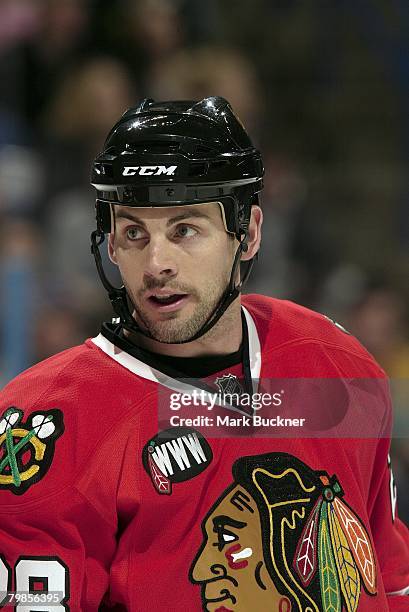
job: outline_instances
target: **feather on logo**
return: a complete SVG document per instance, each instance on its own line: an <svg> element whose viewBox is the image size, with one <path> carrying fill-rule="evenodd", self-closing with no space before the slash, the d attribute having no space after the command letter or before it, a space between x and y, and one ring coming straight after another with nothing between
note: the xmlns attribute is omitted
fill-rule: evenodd
<svg viewBox="0 0 409 612"><path fill-rule="evenodd" d="M319 476L323 486L322 494L316 502L307 519L296 547L293 563L293 567L304 586L309 584L318 571L323 608L323 612L341 612L343 601L347 612L354 612L358 609L361 581L369 594L373 595L377 593L375 563L371 542L368 535L360 520L340 497L341 489L338 481L332 482L325 476Z"/></svg>

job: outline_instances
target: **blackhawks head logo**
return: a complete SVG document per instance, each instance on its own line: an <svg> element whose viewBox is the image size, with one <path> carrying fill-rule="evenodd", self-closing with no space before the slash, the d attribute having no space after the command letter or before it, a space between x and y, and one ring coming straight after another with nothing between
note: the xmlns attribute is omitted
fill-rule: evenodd
<svg viewBox="0 0 409 612"><path fill-rule="evenodd" d="M45 475L52 461L56 439L64 432L62 412L56 409L31 413L27 420L23 423L23 411L13 406L4 412L0 419L0 489L8 489L16 494L22 494L33 484L37 482Z"/></svg>
<svg viewBox="0 0 409 612"><path fill-rule="evenodd" d="M215 503L202 523L203 541L190 570L190 581L201 586L203 611L212 612L241 612L252 610L259 612L356 612L363 588L368 595L376 594L376 567L371 541L360 519L343 499L344 493L335 475L331 477L325 472L313 470L295 457L284 453L273 453L264 455L240 458L233 466L233 482Z"/></svg>

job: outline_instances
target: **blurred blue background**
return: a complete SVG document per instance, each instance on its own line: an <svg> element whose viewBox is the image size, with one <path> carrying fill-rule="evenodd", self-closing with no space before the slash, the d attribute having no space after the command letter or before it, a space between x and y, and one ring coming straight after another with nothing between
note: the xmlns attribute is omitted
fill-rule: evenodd
<svg viewBox="0 0 409 612"><path fill-rule="evenodd" d="M405 0L317 1L310 3L287 0L137 0L0 0L0 387L27 366L97 333L101 319L111 317L109 302L97 279L89 248L89 234L94 226L94 196L89 184L90 161L100 149L107 131L124 110L144 97L198 99L210 95L222 95L229 99L263 153L267 167L263 203L266 218L262 253L247 290L290 299L335 317L364 343L393 379L409 379L409 174L409 3ZM409 521L409 440L393 440L393 463L399 487L400 516ZM409 419L408 397L397 404L397 423Z"/></svg>

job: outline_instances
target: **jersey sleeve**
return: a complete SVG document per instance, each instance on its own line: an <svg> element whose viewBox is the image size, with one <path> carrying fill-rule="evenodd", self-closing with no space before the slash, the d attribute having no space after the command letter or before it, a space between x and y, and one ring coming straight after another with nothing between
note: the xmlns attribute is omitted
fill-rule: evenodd
<svg viewBox="0 0 409 612"><path fill-rule="evenodd" d="M0 397L0 593L0 601L18 612L77 610L89 611L97 609L109 585L110 564L115 552L116 522L101 512L77 486L82 474L92 469L94 474L101 470L92 467L90 459L84 460L80 447L89 455L89 451L80 435L92 437L86 427L78 423L74 415L58 406L47 396L38 400L30 398L19 384L12 393L3 392Z"/></svg>
<svg viewBox="0 0 409 612"><path fill-rule="evenodd" d="M15 608L19 612L38 609L42 612L59 612L63 610L80 610L89 611L97 609L108 587L110 562L115 549L113 530L91 505L73 489L62 495L51 496L47 499L35 504L16 504L2 507L0 518L0 592L12 592L9 601L13 609L17 602L13 597L14 592L22 603Z"/></svg>
<svg viewBox="0 0 409 612"><path fill-rule="evenodd" d="M98 386L78 386L72 375L73 365L70 359L65 366L58 369L54 361L23 374L0 393L0 592L21 594L20 603L12 599L8 608L23 612L34 610L57 612L64 610L90 612L98 609L109 587L111 561L115 555L117 524L115 491L124 447L116 436L115 422L106 418L101 397L96 397ZM112 453L107 456L107 443L114 445L119 461L113 461ZM36 593L36 600L32 599L31 592Z"/></svg>
<svg viewBox="0 0 409 612"><path fill-rule="evenodd" d="M377 456L375 461L373 478L371 490L372 494L370 501L370 522L381 575L387 597L390 610L397 611L409 610L409 532L407 527L399 518L397 512L396 493L389 453L390 442L388 438L383 438L379 440Z"/></svg>

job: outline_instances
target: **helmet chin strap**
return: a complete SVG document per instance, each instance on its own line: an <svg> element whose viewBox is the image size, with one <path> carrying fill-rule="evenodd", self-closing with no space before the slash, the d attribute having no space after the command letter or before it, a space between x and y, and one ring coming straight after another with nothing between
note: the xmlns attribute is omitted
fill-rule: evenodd
<svg viewBox="0 0 409 612"><path fill-rule="evenodd" d="M107 292L115 314L119 317L122 327L131 332L135 332L141 334L150 339L167 344L183 344L191 342L201 337L213 328L234 300L238 297L248 278L254 262L254 258L250 259L247 264L247 268L243 278L237 286L235 281L239 267L242 253L248 251L247 238L247 233L243 233L238 247L236 251L232 267L229 283L218 303L204 324L194 335L187 339L182 341L168 343L156 340L149 331L142 329L137 323L133 317L128 304L128 296L124 286L118 288L113 286L107 277L105 273L99 248L105 239L105 233L97 229L91 233L91 251L94 257L98 273L102 283Z"/></svg>

